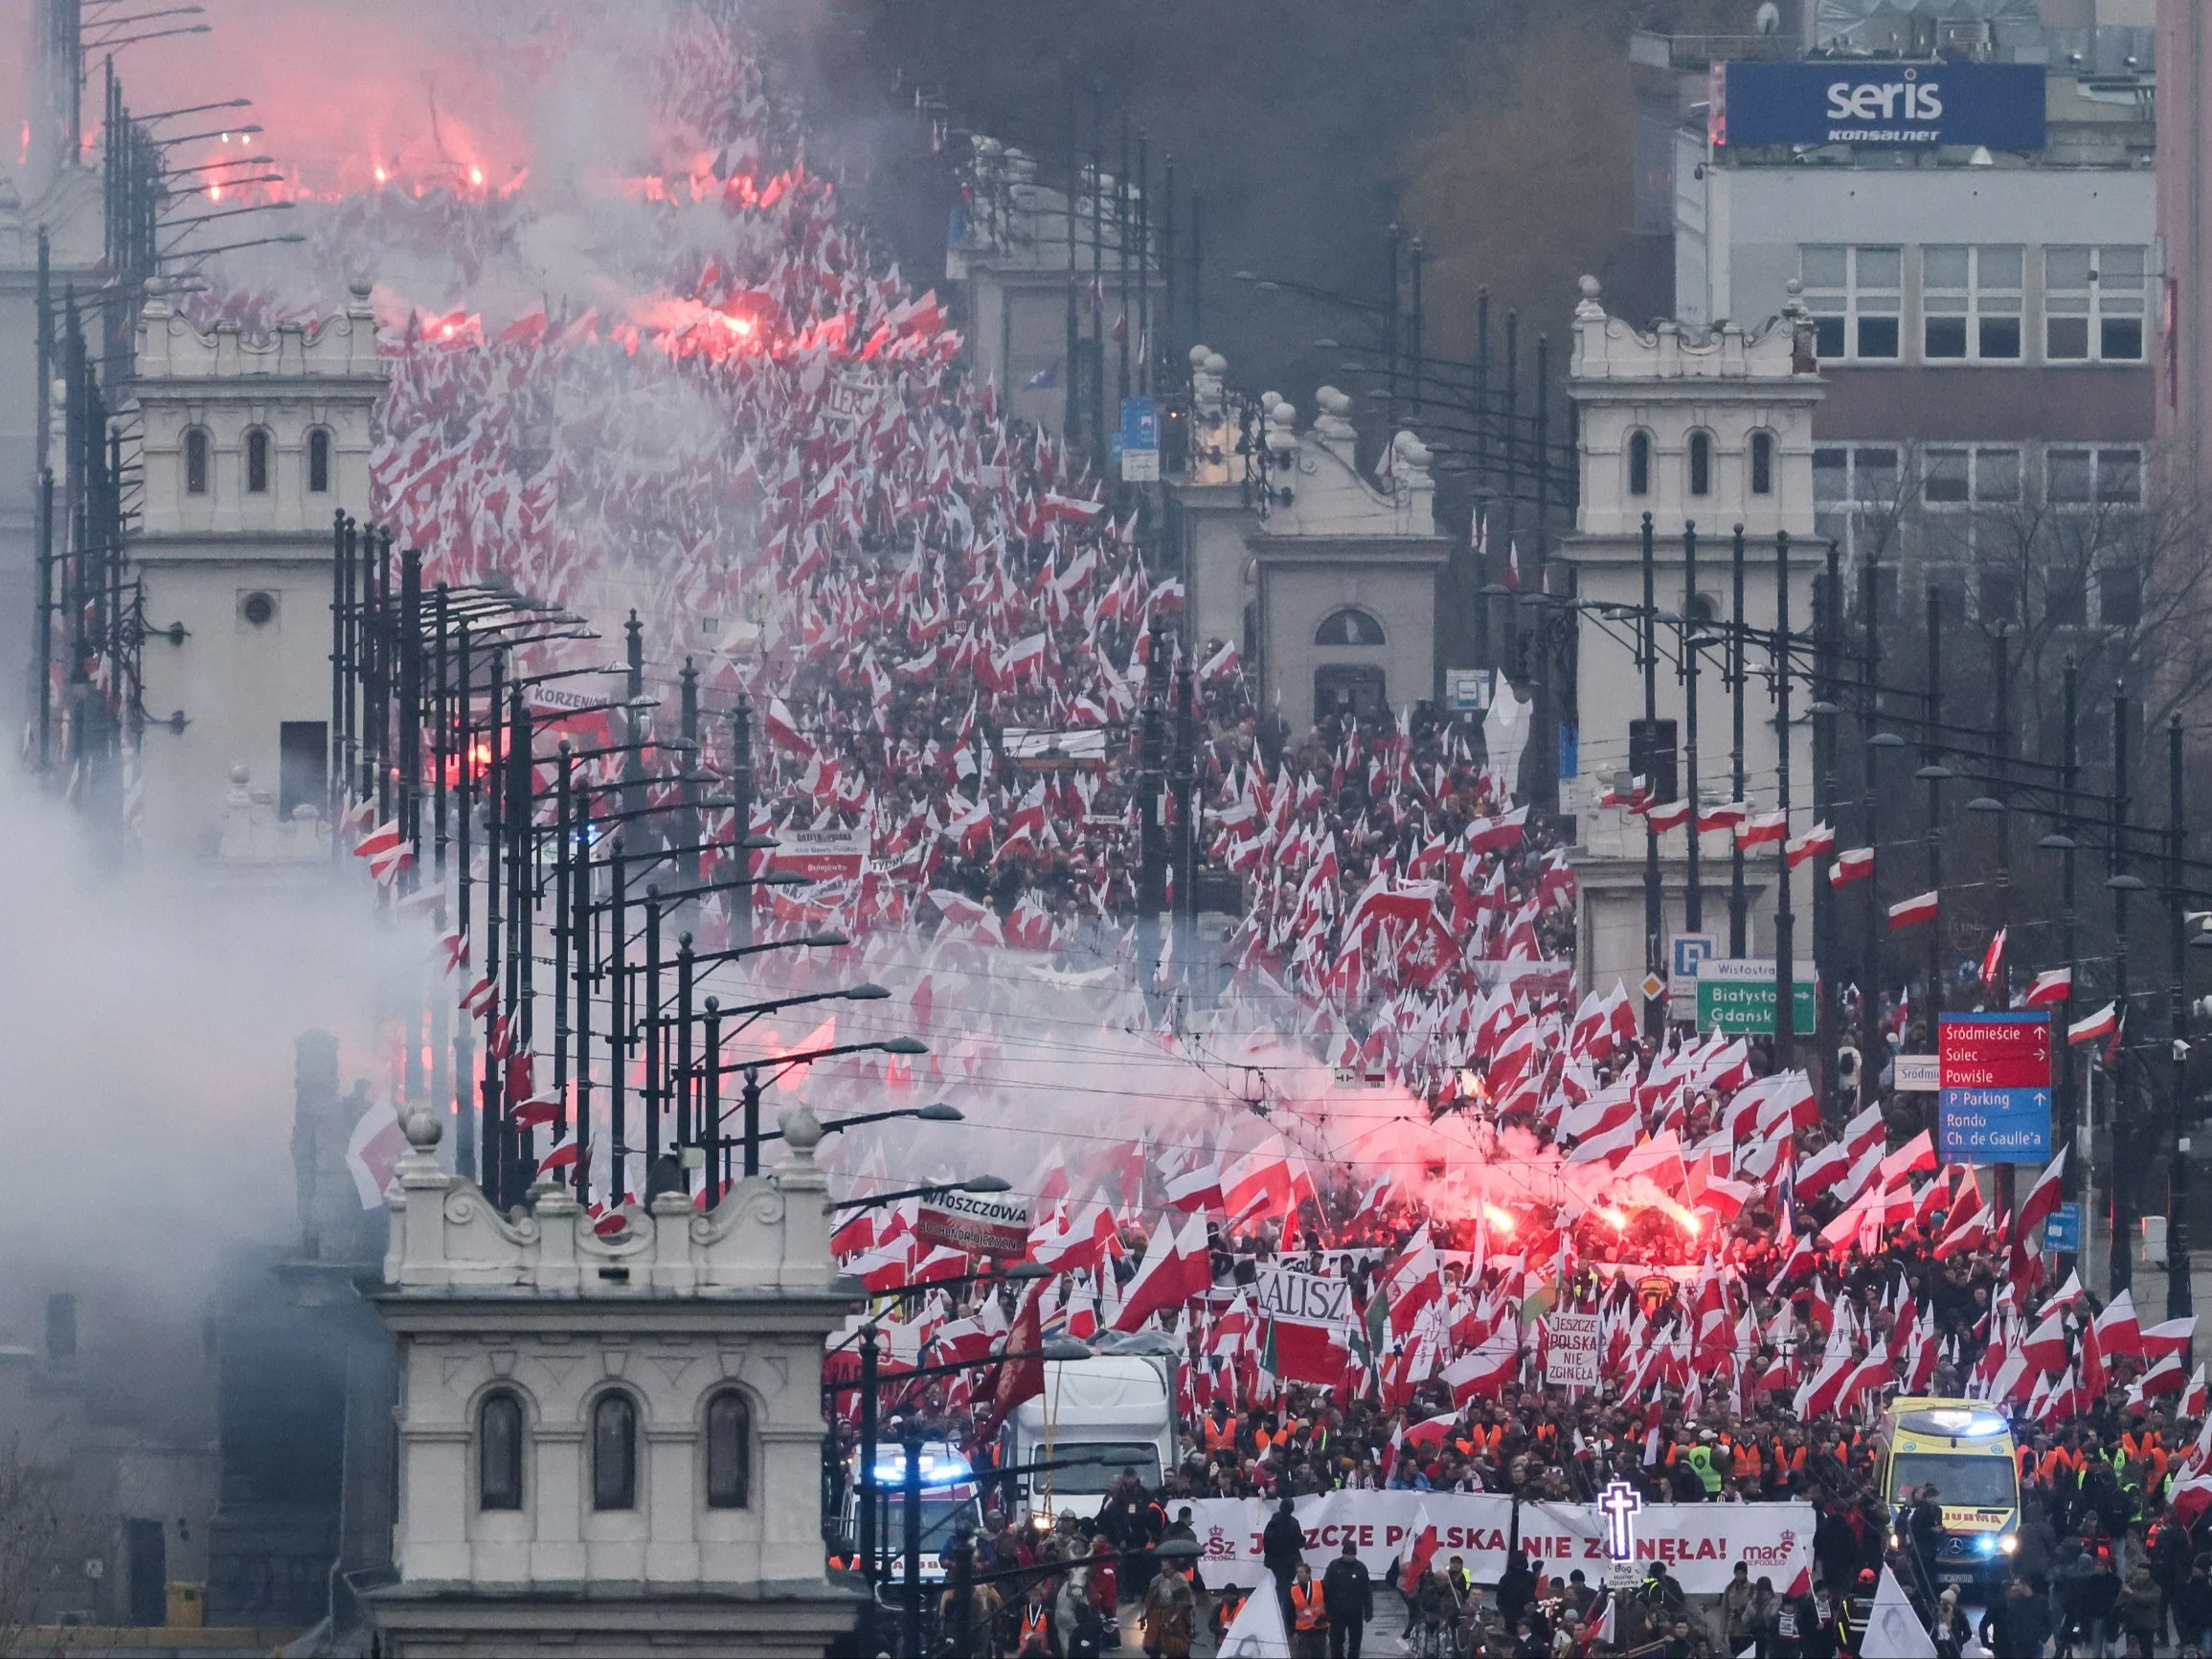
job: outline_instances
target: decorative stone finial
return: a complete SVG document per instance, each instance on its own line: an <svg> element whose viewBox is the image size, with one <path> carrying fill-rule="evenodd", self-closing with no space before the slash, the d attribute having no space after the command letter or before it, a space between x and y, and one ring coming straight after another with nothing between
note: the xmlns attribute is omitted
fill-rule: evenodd
<svg viewBox="0 0 2212 1659"><path fill-rule="evenodd" d="M372 295L372 283L365 280L357 280L349 284L349 292L355 302L364 306L368 304Z"/></svg>
<svg viewBox="0 0 2212 1659"><path fill-rule="evenodd" d="M1594 301L1599 298L1602 290L1599 280L1591 274L1584 274L1579 280L1578 286L1580 292L1585 299Z"/></svg>
<svg viewBox="0 0 2212 1659"><path fill-rule="evenodd" d="M1576 318L1581 321L1601 321L1606 315L1600 299L1601 285L1593 275L1584 274L1579 280L1580 299L1575 308Z"/></svg>
<svg viewBox="0 0 2212 1659"><path fill-rule="evenodd" d="M1205 369L1211 348L1202 344L1191 347L1188 353L1188 359L1193 369Z"/></svg>
<svg viewBox="0 0 2212 1659"><path fill-rule="evenodd" d="M418 1104L407 1109L400 1118L400 1127L411 1147L418 1152L427 1154L435 1150L443 1137L443 1126L438 1115L425 1105Z"/></svg>
<svg viewBox="0 0 2212 1659"><path fill-rule="evenodd" d="M799 1106L784 1110L779 1115L779 1122L788 1148L802 1159L810 1160L814 1150L824 1136L824 1128L808 1107Z"/></svg>

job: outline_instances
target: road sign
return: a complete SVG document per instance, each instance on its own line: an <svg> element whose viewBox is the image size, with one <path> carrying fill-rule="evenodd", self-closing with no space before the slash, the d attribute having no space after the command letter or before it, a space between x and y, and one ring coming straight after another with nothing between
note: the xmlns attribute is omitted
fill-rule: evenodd
<svg viewBox="0 0 2212 1659"><path fill-rule="evenodd" d="M2074 1202L2066 1202L2059 1205L2046 1219L2042 1243L2042 1249L2053 1252L2077 1253L2080 1248L2080 1205Z"/></svg>
<svg viewBox="0 0 2212 1659"><path fill-rule="evenodd" d="M1708 933L1685 933L1672 934L1669 943L1669 995L1679 1005L1686 1007L1693 1005L1697 997L1696 984L1701 964L1716 956L1718 936Z"/></svg>
<svg viewBox="0 0 2212 1659"><path fill-rule="evenodd" d="M2046 1160L2051 1153L2051 1093L2048 1087L1945 1087L1938 1092L1936 1151L1946 1162L2006 1163Z"/></svg>
<svg viewBox="0 0 2212 1659"><path fill-rule="evenodd" d="M2049 1090L2052 1077L2051 1030L2048 1016L2042 1012L2000 1012L1938 1016L1940 1084L1943 1088L2038 1088Z"/></svg>
<svg viewBox="0 0 2212 1659"><path fill-rule="evenodd" d="M1124 482L1156 482L1160 479L1159 423L1155 402L1147 398L1124 398L1121 404L1121 427L1116 438Z"/></svg>
<svg viewBox="0 0 2212 1659"><path fill-rule="evenodd" d="M1743 1034L1772 1034L1775 1027L1775 963L1771 959L1746 958L1725 959L1709 958L1697 965L1697 1029ZM1793 978L1792 1025L1796 1034L1811 1035L1817 1021L1817 982L1808 978Z"/></svg>
<svg viewBox="0 0 2212 1659"><path fill-rule="evenodd" d="M1938 1153L1948 1160L1996 1163L2044 1159L2051 1154L2051 1022L2043 1012L1989 1012L1938 1017Z"/></svg>
<svg viewBox="0 0 2212 1659"><path fill-rule="evenodd" d="M1640 982L1640 988L1646 1000L1656 999L1667 990L1666 981L1656 975L1648 974Z"/></svg>
<svg viewBox="0 0 2212 1659"><path fill-rule="evenodd" d="M1478 668L1447 668L1444 672L1446 705L1455 713L1485 713L1492 705L1494 677L1492 670Z"/></svg>
<svg viewBox="0 0 2212 1659"><path fill-rule="evenodd" d="M1939 1057L1933 1054L1912 1055L1899 1054L1894 1059L1894 1089L1898 1092L1938 1092L1941 1087Z"/></svg>

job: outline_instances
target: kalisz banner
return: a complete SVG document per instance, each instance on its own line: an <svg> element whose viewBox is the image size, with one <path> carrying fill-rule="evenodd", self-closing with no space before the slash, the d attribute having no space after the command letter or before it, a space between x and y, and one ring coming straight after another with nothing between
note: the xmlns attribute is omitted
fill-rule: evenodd
<svg viewBox="0 0 2212 1659"><path fill-rule="evenodd" d="M1407 1554L1423 1513L1439 1533L1438 1568L1459 1555L1475 1581L1495 1585L1505 1569L1514 1501L1506 1495L1394 1491L1341 1491L1296 1500L1295 1513L1305 1531L1305 1556L1318 1578L1348 1540L1377 1581ZM1631 1518L1632 1561L1639 1570L1660 1561L1688 1594L1720 1594L1740 1560L1753 1581L1765 1577L1779 1593L1812 1569L1813 1513L1805 1502L1645 1506ZM1520 1541L1535 1571L1563 1577L1579 1568L1591 1584L1604 1582L1609 1565L1604 1519L1594 1505L1522 1504ZM1264 1575L1260 1537L1275 1506L1263 1499L1204 1499L1190 1502L1207 1584L1254 1585Z"/></svg>

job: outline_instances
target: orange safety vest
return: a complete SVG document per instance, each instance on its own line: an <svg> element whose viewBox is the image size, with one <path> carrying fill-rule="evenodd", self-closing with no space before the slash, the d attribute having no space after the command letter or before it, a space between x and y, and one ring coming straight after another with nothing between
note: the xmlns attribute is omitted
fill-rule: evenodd
<svg viewBox="0 0 2212 1659"><path fill-rule="evenodd" d="M1204 1441L1206 1449L1210 1453L1233 1448L1236 1426L1233 1421L1218 1423L1208 1417L1204 1422Z"/></svg>
<svg viewBox="0 0 2212 1659"><path fill-rule="evenodd" d="M1327 1622L1321 1600L1321 1585L1317 1581L1310 1581L1304 1585L1292 1583L1291 1594L1295 1614L1295 1628L1299 1631L1308 1631L1325 1627Z"/></svg>
<svg viewBox="0 0 2212 1659"><path fill-rule="evenodd" d="M1264 1456L1274 1442L1265 1427L1254 1430L1253 1441L1255 1455Z"/></svg>
<svg viewBox="0 0 2212 1659"><path fill-rule="evenodd" d="M1761 1456L1754 1442L1748 1439L1737 1445L1734 1450L1732 1465L1733 1477L1739 1480L1748 1479L1754 1481L1762 1480L1763 1472Z"/></svg>
<svg viewBox="0 0 2212 1659"><path fill-rule="evenodd" d="M1026 1653L1032 1651L1043 1652L1049 1640L1046 1609L1040 1607L1033 1610L1025 1610L1019 1628L1019 1651ZM1032 1643L1037 1644L1032 1650Z"/></svg>

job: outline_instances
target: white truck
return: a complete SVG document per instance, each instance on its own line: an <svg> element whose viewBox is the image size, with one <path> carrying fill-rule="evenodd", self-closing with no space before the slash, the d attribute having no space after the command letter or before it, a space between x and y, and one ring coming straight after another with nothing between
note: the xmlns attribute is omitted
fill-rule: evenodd
<svg viewBox="0 0 2212 1659"><path fill-rule="evenodd" d="M1170 1339L1153 1334L1107 1340L1090 1359L1045 1362L1043 1395L1020 1404L1001 1429L1000 1468L1018 1468L1040 1463L1061 1463L1064 1467L1011 1477L1015 1496L1008 1516L1026 1512L1036 1528L1049 1529L1061 1510L1072 1510L1086 1518L1095 1513L1105 1491L1124 1470L1133 1470L1150 1491L1178 1458L1174 1403L1175 1351Z"/></svg>

